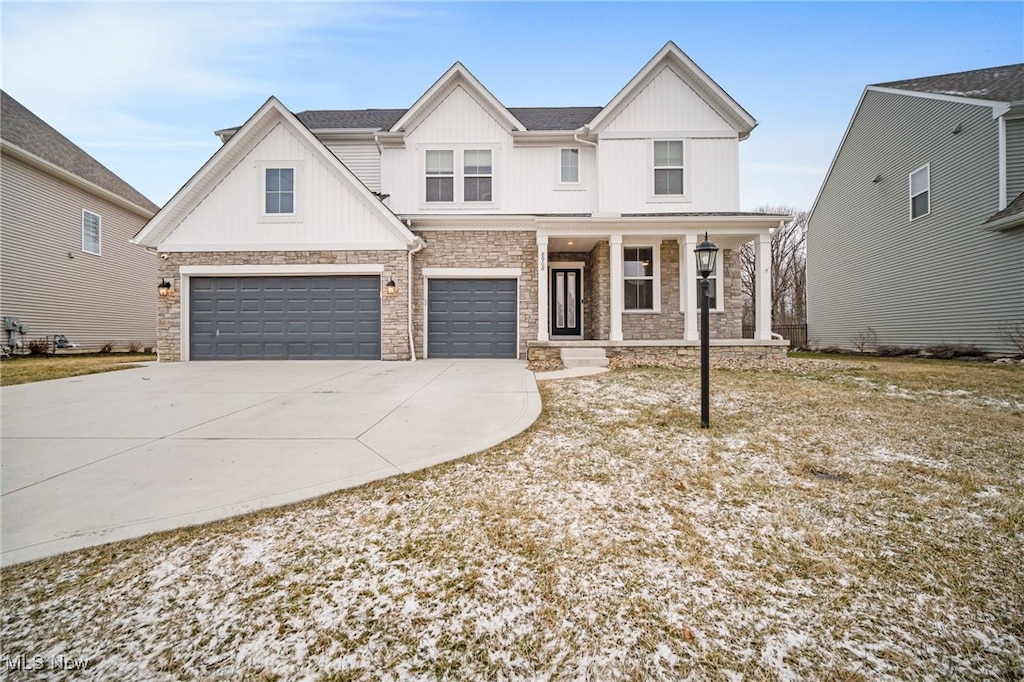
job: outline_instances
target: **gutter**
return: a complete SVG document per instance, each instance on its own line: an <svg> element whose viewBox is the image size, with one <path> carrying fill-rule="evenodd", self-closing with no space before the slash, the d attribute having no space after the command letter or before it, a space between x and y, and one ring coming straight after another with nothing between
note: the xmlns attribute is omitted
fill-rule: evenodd
<svg viewBox="0 0 1024 682"><path fill-rule="evenodd" d="M407 316L408 332L410 355L410 362L416 362L415 342L413 331L413 254L417 253L426 247L426 243L422 238L417 236L413 245L411 245L408 251L407 272L407 291L408 289L407 302L408 309ZM411 229L411 220L406 220L407 226Z"/></svg>

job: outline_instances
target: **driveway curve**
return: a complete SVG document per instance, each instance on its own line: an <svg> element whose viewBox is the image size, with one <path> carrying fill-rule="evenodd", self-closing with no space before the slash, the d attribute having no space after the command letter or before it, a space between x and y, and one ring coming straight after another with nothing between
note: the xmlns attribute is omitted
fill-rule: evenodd
<svg viewBox="0 0 1024 682"><path fill-rule="evenodd" d="M154 363L142 368L1 388L2 416L0 557L4 566L145 534L212 521L263 508L295 502L381 478L409 472L485 449L525 430L542 409L535 379L522 360L432 360L412 362L365 362L355 361Z"/></svg>

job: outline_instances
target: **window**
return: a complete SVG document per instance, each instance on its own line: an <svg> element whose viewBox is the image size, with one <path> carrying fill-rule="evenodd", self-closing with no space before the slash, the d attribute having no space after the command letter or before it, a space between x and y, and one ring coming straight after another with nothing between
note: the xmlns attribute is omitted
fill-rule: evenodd
<svg viewBox="0 0 1024 682"><path fill-rule="evenodd" d="M911 220L927 215L930 211L930 169L928 164L911 173L910 178L910 214Z"/></svg>
<svg viewBox="0 0 1024 682"><path fill-rule="evenodd" d="M426 150L426 202L454 202L454 152L450 150Z"/></svg>
<svg viewBox="0 0 1024 682"><path fill-rule="evenodd" d="M560 149L560 182L566 184L579 183L579 149Z"/></svg>
<svg viewBox="0 0 1024 682"><path fill-rule="evenodd" d="M463 200L467 202L492 202L492 175L491 150L465 150L464 155L464 195Z"/></svg>
<svg viewBox="0 0 1024 682"><path fill-rule="evenodd" d="M714 271L708 276L708 291L709 311L719 311L719 300L722 293L718 276L721 270L724 251L720 251L716 259ZM701 278L698 273L696 278L695 295L698 313L700 311L702 290L701 285Z"/></svg>
<svg viewBox="0 0 1024 682"><path fill-rule="evenodd" d="M265 168L265 206L264 213L269 214L295 214L295 181L293 168Z"/></svg>
<svg viewBox="0 0 1024 682"><path fill-rule="evenodd" d="M654 141L654 195L684 195L684 185L683 140L673 141Z"/></svg>
<svg viewBox="0 0 1024 682"><path fill-rule="evenodd" d="M99 255L101 254L101 217L97 214L83 210L82 219L82 251L88 253Z"/></svg>
<svg viewBox="0 0 1024 682"><path fill-rule="evenodd" d="M623 252L624 282L624 310L655 310L654 293L655 289L654 274L654 260L652 247L624 247Z"/></svg>

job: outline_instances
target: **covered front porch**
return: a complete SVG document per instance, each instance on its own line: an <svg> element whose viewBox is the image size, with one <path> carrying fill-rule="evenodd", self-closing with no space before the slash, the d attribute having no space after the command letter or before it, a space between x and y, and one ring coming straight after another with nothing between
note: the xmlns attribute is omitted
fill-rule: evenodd
<svg viewBox="0 0 1024 682"><path fill-rule="evenodd" d="M732 213L728 214L699 214L556 217L537 219L538 277L538 321L536 339L528 342L530 359L552 359L553 349L577 347L604 348L609 355L639 353L685 355L699 350L700 319L699 276L693 251L706 234L720 249L716 266L709 279L710 291L709 330L715 355L740 353L745 356L784 352L788 344L771 334L771 233L789 216ZM743 300L740 246L753 242L755 330L753 339L742 339Z"/></svg>

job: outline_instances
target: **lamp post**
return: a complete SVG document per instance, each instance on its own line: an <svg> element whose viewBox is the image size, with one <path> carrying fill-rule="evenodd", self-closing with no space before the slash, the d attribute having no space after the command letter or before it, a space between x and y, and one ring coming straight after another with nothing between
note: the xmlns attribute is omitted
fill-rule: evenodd
<svg viewBox="0 0 1024 682"><path fill-rule="evenodd" d="M709 367L710 363L709 340L709 301L708 290L709 284L708 277L714 272L717 255L719 248L707 239L709 234L705 233L705 240L694 249L697 262L697 269L701 277L701 428L709 428Z"/></svg>

